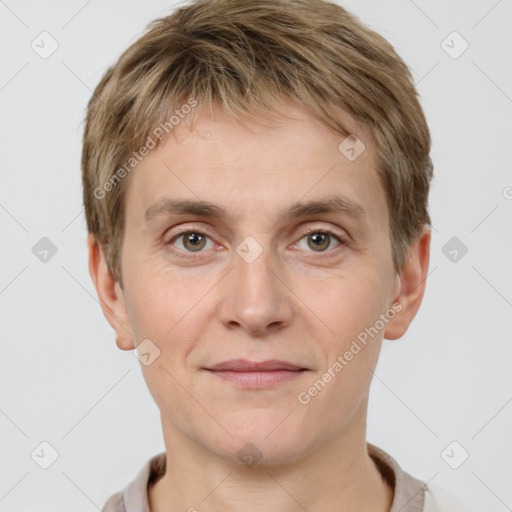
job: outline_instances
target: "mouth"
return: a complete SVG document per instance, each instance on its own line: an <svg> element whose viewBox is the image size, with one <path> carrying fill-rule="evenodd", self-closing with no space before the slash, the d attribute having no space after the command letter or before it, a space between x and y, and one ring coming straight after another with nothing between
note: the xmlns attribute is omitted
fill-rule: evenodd
<svg viewBox="0 0 512 512"><path fill-rule="evenodd" d="M294 364L289 362L277 360L271 360L260 362L249 361L240 359L223 362L207 368L202 368L216 377L226 382L231 383L241 388L250 389L263 389L268 388L294 380L311 370Z"/></svg>

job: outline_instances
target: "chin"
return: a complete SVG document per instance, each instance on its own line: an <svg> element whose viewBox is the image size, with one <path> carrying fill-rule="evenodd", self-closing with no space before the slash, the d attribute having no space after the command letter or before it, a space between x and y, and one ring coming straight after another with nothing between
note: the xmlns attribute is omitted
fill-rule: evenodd
<svg viewBox="0 0 512 512"><path fill-rule="evenodd" d="M304 448L305 435L298 432L297 427L292 421L293 413L289 417L289 421L285 419L289 412L275 411L268 411L266 415L260 410L257 415L253 412L243 419L244 412L238 412L238 421L225 421L221 423L233 437L226 434L222 438L225 443L222 447L217 438L211 440L211 450L221 456L251 467L255 465L262 466L272 466L290 463L296 460L299 456L298 447Z"/></svg>

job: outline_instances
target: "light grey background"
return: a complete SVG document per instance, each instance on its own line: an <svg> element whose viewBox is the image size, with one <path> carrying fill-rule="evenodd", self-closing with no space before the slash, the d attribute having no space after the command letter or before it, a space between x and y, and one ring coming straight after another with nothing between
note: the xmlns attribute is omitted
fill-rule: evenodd
<svg viewBox="0 0 512 512"><path fill-rule="evenodd" d="M148 21L172 11L173 1L96 0L38 1L0 0L0 120L0 226L1 230L0 309L2 329L0 427L1 436L0 511L92 511L101 509L107 497L130 482L148 458L164 449L158 410L147 389L134 353L117 350L113 331L102 315L87 268L86 233L81 201L80 162L82 123L86 103L104 71L144 30ZM342 3L378 32L388 38L413 71L432 133L435 174L430 203L434 227L430 271L424 302L408 333L398 341L386 341L373 384L368 420L368 439L393 455L405 470L424 481L441 484L473 503L471 511L500 512L512 509L512 440L512 381L511 377L512 259L512 0L449 1L403 0L351 0ZM42 47L40 32L48 31L60 46L45 60L31 48L32 41ZM33 461L45 440L58 452L58 459L46 470ZM49 238L59 251L44 264L31 249L43 237ZM442 249L455 236L469 251L453 263ZM450 57L462 49L456 30L470 46L457 58ZM460 463L464 449L470 456L457 470L448 466ZM46 458L51 450L43 444Z"/></svg>

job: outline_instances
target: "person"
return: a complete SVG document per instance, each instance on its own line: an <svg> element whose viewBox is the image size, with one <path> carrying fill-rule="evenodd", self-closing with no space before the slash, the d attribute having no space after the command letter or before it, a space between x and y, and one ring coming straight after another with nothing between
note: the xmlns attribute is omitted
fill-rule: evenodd
<svg viewBox="0 0 512 512"><path fill-rule="evenodd" d="M431 237L428 197L433 171L430 134L409 69L387 41L338 4L321 0L197 0L176 8L170 15L155 20L104 74L88 103L83 137L82 176L88 234L89 268L105 317L114 329L119 350L135 350L146 382L160 413L165 451L148 459L133 481L106 501L103 512L215 511L219 510L385 512L465 510L448 490L437 490L404 471L390 455L365 440L370 385L384 337L392 341L404 335L419 309L426 285Z"/></svg>

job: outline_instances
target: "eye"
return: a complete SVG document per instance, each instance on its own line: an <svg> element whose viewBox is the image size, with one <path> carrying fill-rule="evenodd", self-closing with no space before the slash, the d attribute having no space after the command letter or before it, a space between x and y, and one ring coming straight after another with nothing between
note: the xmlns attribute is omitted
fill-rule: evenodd
<svg viewBox="0 0 512 512"><path fill-rule="evenodd" d="M300 244L302 240L306 239L306 247L314 249L312 252L328 252L327 250L330 246L333 239L339 243L336 247L346 244L344 238L335 234L329 229L324 230L315 228L312 229L309 229L301 233L302 239L296 244L301 249Z"/></svg>
<svg viewBox="0 0 512 512"><path fill-rule="evenodd" d="M199 252L206 247L208 239L210 242L211 246L206 249L211 248L214 244L212 240L205 234L201 232L197 231L184 231L176 235L167 243L174 245L174 242L183 239L181 243L182 247L177 247L185 252Z"/></svg>
<svg viewBox="0 0 512 512"><path fill-rule="evenodd" d="M308 252L315 252L319 253L334 252L337 247L348 244L343 236L335 234L332 230L328 229L309 228L300 233L301 238L298 243L292 246ZM189 228L176 234L165 243L171 245L177 248L177 253L181 256L194 258L193 253L201 253L205 249L213 249L216 245L210 237L201 231ZM338 243L333 249L331 246L333 240ZM301 245L305 238L305 245ZM308 251L308 248L313 250Z"/></svg>

